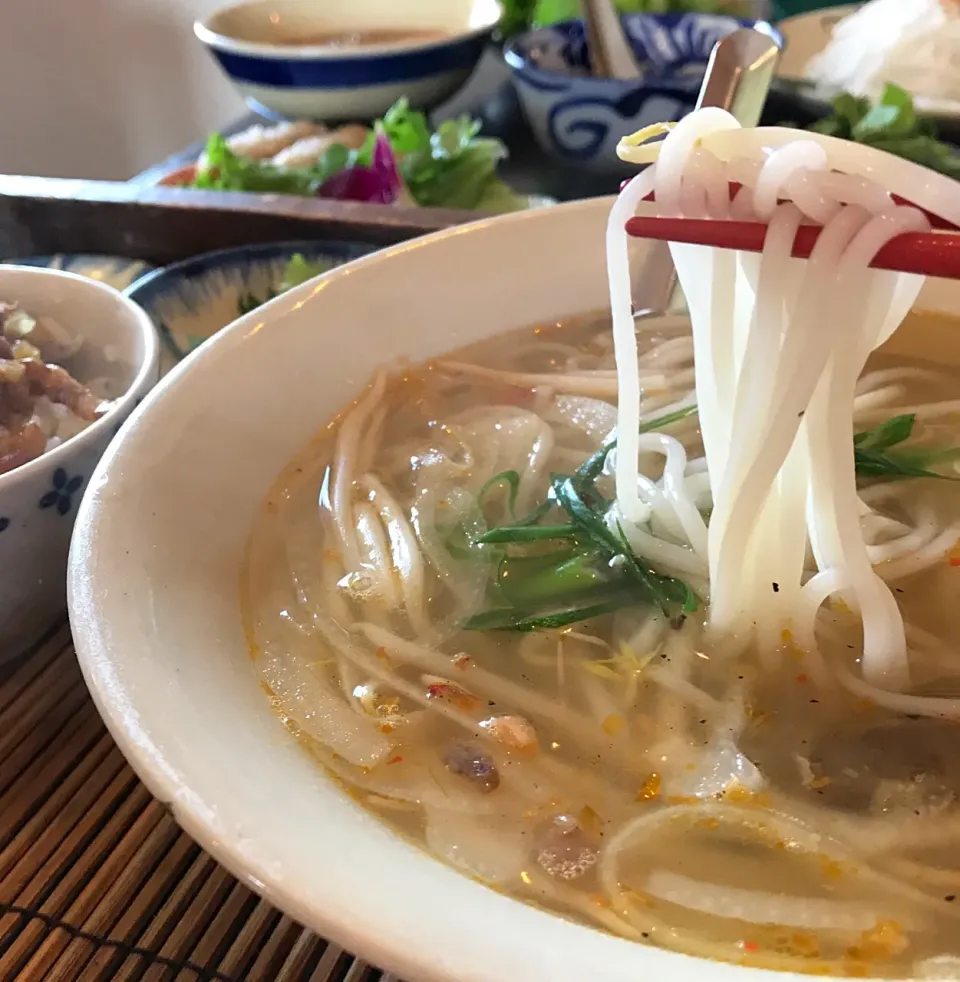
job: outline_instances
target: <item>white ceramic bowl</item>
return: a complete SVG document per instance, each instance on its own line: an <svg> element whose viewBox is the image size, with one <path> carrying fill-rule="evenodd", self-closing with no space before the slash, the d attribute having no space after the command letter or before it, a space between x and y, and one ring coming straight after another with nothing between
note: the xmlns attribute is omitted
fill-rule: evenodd
<svg viewBox="0 0 960 982"><path fill-rule="evenodd" d="M194 25L194 32L252 108L276 116L320 120L363 120L381 116L400 96L406 96L414 108L431 109L459 89L474 69L501 15L496 0L309 0L250 0L222 9ZM372 29L437 30L445 35L441 41L408 40L404 42L351 49L289 44L290 37L309 37L331 32Z"/></svg>
<svg viewBox="0 0 960 982"><path fill-rule="evenodd" d="M69 577L71 623L85 677L108 727L140 776L190 834L246 883L296 919L411 982L740 982L760 976L738 966L714 964L621 940L520 904L461 876L399 838L347 796L294 742L270 709L251 665L239 615L238 572L252 523L277 472L328 420L361 391L375 366L431 356L509 329L600 309L607 301L603 240L609 200L593 200L480 221L367 256L284 295L214 337L175 369L144 403L104 457L82 506L72 546ZM955 284L947 297L960 309Z"/></svg>
<svg viewBox="0 0 960 982"><path fill-rule="evenodd" d="M75 274L31 267L0 266L0 301L18 301L29 314L52 316L72 333L83 335L85 343L69 366L80 380L103 376L116 380L115 393L124 393L115 407L101 419L48 453L0 477L0 661L12 658L30 646L52 625L65 608L65 573L69 542L78 505L100 456L124 419L158 379L158 342L151 321L141 309L110 287ZM104 354L109 348L116 361L107 362Z"/></svg>

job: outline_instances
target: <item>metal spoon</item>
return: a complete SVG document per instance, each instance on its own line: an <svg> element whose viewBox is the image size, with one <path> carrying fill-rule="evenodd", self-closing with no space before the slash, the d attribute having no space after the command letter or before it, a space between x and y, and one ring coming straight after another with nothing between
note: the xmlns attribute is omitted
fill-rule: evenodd
<svg viewBox="0 0 960 982"><path fill-rule="evenodd" d="M716 44L712 51L695 108L714 106L726 109L745 127L757 126L779 59L780 49L770 36L759 31L745 28L737 30ZM669 247L665 242L651 245L633 288L635 319L656 316L683 303Z"/></svg>
<svg viewBox="0 0 960 982"><path fill-rule="evenodd" d="M594 76L625 80L638 79L642 74L631 47L624 34L619 16L610 0L581 0Z"/></svg>

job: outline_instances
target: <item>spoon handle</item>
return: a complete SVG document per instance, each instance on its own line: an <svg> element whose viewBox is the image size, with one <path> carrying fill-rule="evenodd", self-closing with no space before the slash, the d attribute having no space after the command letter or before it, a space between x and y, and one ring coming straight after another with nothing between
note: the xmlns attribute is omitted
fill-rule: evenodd
<svg viewBox="0 0 960 982"><path fill-rule="evenodd" d="M734 32L714 45L695 108L716 107L726 109L745 127L757 126L779 59L779 47L770 36L758 30L743 28ZM667 310L685 309L684 297L679 289L668 243L652 243L639 275L633 284L635 316L648 316Z"/></svg>
<svg viewBox="0 0 960 982"><path fill-rule="evenodd" d="M625 36L619 16L610 0L581 0L589 45L593 75L600 77L627 80L640 78L641 73L632 50Z"/></svg>

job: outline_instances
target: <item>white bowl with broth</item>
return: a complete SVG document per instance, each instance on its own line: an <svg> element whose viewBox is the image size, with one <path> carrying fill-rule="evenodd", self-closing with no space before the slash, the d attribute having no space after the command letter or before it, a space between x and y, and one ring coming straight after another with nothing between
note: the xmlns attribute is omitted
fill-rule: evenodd
<svg viewBox="0 0 960 982"><path fill-rule="evenodd" d="M194 25L194 32L251 107L272 116L323 121L371 119L380 116L401 97L406 97L414 108L430 110L458 91L475 67L501 15L496 0L414 0L400 4L384 0L325 0L251 0L222 8Z"/></svg>
<svg viewBox="0 0 960 982"><path fill-rule="evenodd" d="M84 675L109 729L150 790L170 807L183 828L244 882L294 918L410 982L633 982L642 977L688 982L744 982L751 974L742 965L707 961L615 936L513 899L502 880L493 890L434 859L393 820L358 803L366 792L347 792L291 735L271 707L249 655L260 625L241 608L241 582L249 585L250 532L277 518L277 477L325 453L326 425L362 394L376 368L423 362L514 330L564 322L605 309L607 290L603 241L609 201L590 201L487 220L394 247L344 266L271 302L218 335L166 377L107 452L83 501L72 546L69 582L71 623ZM894 337L892 358L934 353L940 362L960 367L960 334L942 330L936 318L916 318ZM931 282L919 306L960 316L958 285ZM266 569L259 581L271 590L272 574ZM324 545L303 540L320 557ZM647 247L632 244L638 262ZM752 961L749 940L741 959ZM784 969L779 979L802 978Z"/></svg>

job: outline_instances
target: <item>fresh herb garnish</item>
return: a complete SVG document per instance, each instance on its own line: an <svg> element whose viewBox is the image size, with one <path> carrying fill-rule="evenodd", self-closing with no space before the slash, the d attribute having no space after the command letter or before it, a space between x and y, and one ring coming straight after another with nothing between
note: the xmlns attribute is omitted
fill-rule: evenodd
<svg viewBox="0 0 960 982"><path fill-rule="evenodd" d="M310 168L280 168L266 162L244 158L231 150L225 138L219 132L209 136L205 153L207 164L198 170L192 183L193 187L211 190L285 194L310 197L315 195L321 184L339 168L334 167L340 156L332 147L323 158ZM346 151L345 147L339 147L339 151Z"/></svg>
<svg viewBox="0 0 960 982"><path fill-rule="evenodd" d="M549 603L557 604L586 594L610 583L609 570L604 570L593 553L578 554L569 549L543 556L503 557L498 570L498 582L502 596L513 608Z"/></svg>
<svg viewBox="0 0 960 982"><path fill-rule="evenodd" d="M288 262L284 270L282 278L277 288L269 288L263 297L258 297L251 293L241 294L238 300L238 314L242 316L256 309L268 301L329 269L329 264L308 261L302 254L296 253Z"/></svg>
<svg viewBox="0 0 960 982"><path fill-rule="evenodd" d="M503 14L500 25L500 32L505 38L534 26L548 26L557 22L583 17L579 0L502 0ZM749 16L749 5L732 0L614 0L615 7L621 13L668 13L677 12L722 13Z"/></svg>
<svg viewBox="0 0 960 982"><path fill-rule="evenodd" d="M378 201L407 200L423 206L502 212L526 208L527 199L514 193L496 174L498 163L508 155L501 141L480 136L481 122L466 115L442 122L434 132L423 113L411 109L403 97L373 124L363 145L355 150L335 143L310 167L278 167L270 163L244 158L232 151L223 135L215 133L209 138L206 149L207 164L194 176L193 187L217 190L332 197ZM381 181L377 180L375 153L378 133L388 142L380 149L390 155L399 176L397 197L382 198ZM338 177L349 170L366 179L352 184Z"/></svg>
<svg viewBox="0 0 960 982"><path fill-rule="evenodd" d="M862 477L911 478L930 478L950 480L958 480L957 476L943 474L931 469L931 465L960 457L960 448L901 448L901 444L911 436L915 422L915 414L904 414L891 418L873 429L859 432L853 437L856 473Z"/></svg>
<svg viewBox="0 0 960 982"><path fill-rule="evenodd" d="M465 629L529 631L561 627L601 615L639 601L654 604L676 624L699 607L699 598L686 582L657 573L635 554L619 522L612 529L607 517L612 504L596 487L615 440L589 457L572 475L553 475L547 500L522 519L491 529L456 551L458 556L468 556L471 548L502 547L493 596L503 605L474 616L465 625ZM929 469L936 462L960 458L960 449L902 447L914 431L915 415L903 413L853 437L856 471L859 477L956 479ZM510 470L493 476L480 491L480 503L495 486L508 486L511 515L520 479L516 472ZM641 432L659 429L696 414L695 405L644 423ZM540 524L549 513L564 512L567 523ZM552 542L558 547L549 552L536 551L541 544Z"/></svg>
<svg viewBox="0 0 960 982"><path fill-rule="evenodd" d="M611 504L595 487L614 442L594 454L572 475L553 475L547 499L527 516L509 525L493 528L475 540L474 547L503 546L508 550L555 540L559 548L546 554L509 552L501 557L497 572L496 595L505 605L470 618L465 627L474 630L530 630L563 626L603 614L644 599L658 606L667 616L677 619L696 609L699 601L686 583L657 573L635 554L620 527L612 531L606 520ZM657 429L696 413L695 406L645 422L640 432ZM481 503L494 486L507 484L512 490L519 477L510 471L493 476L480 490ZM566 524L538 524L552 511L563 511L569 520Z"/></svg>
<svg viewBox="0 0 960 982"><path fill-rule="evenodd" d="M329 263L323 262L309 261L301 253L296 253L291 258L285 268L279 289L281 293L294 288L330 269Z"/></svg>
<svg viewBox="0 0 960 982"><path fill-rule="evenodd" d="M494 528L485 533L476 540L479 545L520 543L545 540L575 538L578 534L576 529L572 524L554 525L527 525L516 524Z"/></svg>
<svg viewBox="0 0 960 982"><path fill-rule="evenodd" d="M487 496L494 488L506 486L508 490L508 505L509 513L513 518L516 499L519 490L520 476L516 470L506 470L491 477L481 488L478 495L478 499L482 509L485 505L485 500Z"/></svg>
<svg viewBox="0 0 960 982"><path fill-rule="evenodd" d="M637 597L635 591L621 589L602 599L554 610L530 609L511 607L499 608L481 613L469 619L463 627L468 630L486 631L491 630L508 630L525 632L560 628L609 613L636 603Z"/></svg>
<svg viewBox="0 0 960 982"><path fill-rule="evenodd" d="M960 157L954 148L938 139L935 126L929 118L917 116L910 93L898 86L888 82L878 102L872 104L869 99L845 93L834 99L831 115L808 126L810 130L874 147L955 178L960 177Z"/></svg>

